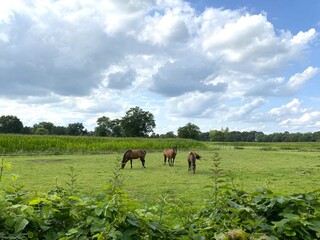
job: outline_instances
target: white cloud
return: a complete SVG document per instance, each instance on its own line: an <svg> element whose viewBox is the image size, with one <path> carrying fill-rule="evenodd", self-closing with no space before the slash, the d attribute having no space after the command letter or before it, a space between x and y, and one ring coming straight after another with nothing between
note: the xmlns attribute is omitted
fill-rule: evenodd
<svg viewBox="0 0 320 240"><path fill-rule="evenodd" d="M319 68L310 66L301 73L297 73L290 77L288 81L281 77L270 79L264 80L266 79L256 80L254 83L248 90L245 95L250 96L291 96L295 94L302 88L305 83L316 76L319 72Z"/></svg>
<svg viewBox="0 0 320 240"><path fill-rule="evenodd" d="M73 118L86 119L92 123L95 116L107 113L116 117L127 108L138 104L165 112L170 117L197 118L224 117L229 120L248 121L260 115L258 110L266 105L268 96L282 97L293 96L310 80L318 74L319 68L300 63L299 69L305 68L305 70L290 77L283 73L286 69L291 69L294 62L299 61L305 50L311 46L318 35L314 28L294 35L287 31L276 31L274 27L268 20L266 14L252 14L244 9L234 10L207 8L202 12L192 8L188 2L180 0L134 1L119 0L101 1L81 1L77 0L63 1L38 0L24 1L0 1L0 93L3 101L14 107L0 106L1 113L23 114L28 118L27 110L57 119L62 112L66 122ZM290 106L281 106L270 111L271 115L281 117L281 112L289 111ZM163 109L159 99L167 103L168 110ZM239 102L238 109L229 102Z"/></svg>
<svg viewBox="0 0 320 240"><path fill-rule="evenodd" d="M309 42L315 38L317 34L316 30L313 28L312 28L306 32L304 32L300 31L297 35L293 36L293 37L290 41L293 46L298 45L305 46Z"/></svg>
<svg viewBox="0 0 320 240"><path fill-rule="evenodd" d="M157 13L153 16L147 16L145 20L145 26L140 35L139 33L138 39L141 41L151 42L152 44L159 45L167 45L170 43L186 42L189 37L189 32L184 19L180 12L169 11L162 15Z"/></svg>
<svg viewBox="0 0 320 240"><path fill-rule="evenodd" d="M196 54L192 54L188 53L187 58L179 58L173 61L168 62L159 68L157 72L154 74L150 90L161 94L167 96L177 96L181 95L185 93L197 91L202 92L225 92L227 88L227 84L219 81L212 82L207 79L215 71L216 67L214 63L210 63L203 57Z"/></svg>
<svg viewBox="0 0 320 240"><path fill-rule="evenodd" d="M260 98L256 99L255 99L250 102L240 106L239 108L231 108L230 107L229 112L226 116L226 120L231 121L252 121L252 118L255 118L253 112L254 112L266 103L266 102L264 99Z"/></svg>
<svg viewBox="0 0 320 240"><path fill-rule="evenodd" d="M219 104L221 100L221 94L207 93L204 94L196 91L196 92L187 93L183 95L178 97L174 97L167 101L166 106L168 110L169 116L176 117L190 117L199 118L208 117L212 117L212 115L215 111L215 109Z"/></svg>
<svg viewBox="0 0 320 240"><path fill-rule="evenodd" d="M268 112L273 116L279 117L292 116L293 114L302 113L306 111L307 110L301 107L302 102L298 99L295 98L290 102L277 108L273 108Z"/></svg>
<svg viewBox="0 0 320 240"><path fill-rule="evenodd" d="M319 68L312 67L310 66L301 73L298 73L292 76L289 80L284 88L285 91L290 93L298 91L302 86L305 82L312 78L317 74L319 73Z"/></svg>
<svg viewBox="0 0 320 240"><path fill-rule="evenodd" d="M287 127L301 128L308 127L314 128L315 127L319 127L320 125L320 112L318 111L314 111L316 112L309 112L302 115L301 117L297 118L287 119L281 122L281 125L283 125Z"/></svg>
<svg viewBox="0 0 320 240"><path fill-rule="evenodd" d="M296 98L278 108L274 108L269 111L268 115L275 118L275 122L288 130L292 130L294 129L298 131L308 128L313 130L317 130L320 122L320 111L315 111L310 108L303 107L303 102Z"/></svg>

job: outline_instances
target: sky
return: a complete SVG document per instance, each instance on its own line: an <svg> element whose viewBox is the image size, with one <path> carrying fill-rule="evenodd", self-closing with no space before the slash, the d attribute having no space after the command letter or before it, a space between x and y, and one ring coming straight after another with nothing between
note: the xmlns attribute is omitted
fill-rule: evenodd
<svg viewBox="0 0 320 240"><path fill-rule="evenodd" d="M197 125L202 132L228 128L232 131L261 131L265 133L282 132L311 132L320 131L320 0L281 0L255 1L249 0L104 0L13 0L0 2L0 115L16 115L26 127L42 122L51 122L58 126L66 126L71 123L82 123L87 130L94 130L98 118L104 116L114 119L121 119L129 109L136 106L153 114L156 125L154 132L161 134L172 131L176 133L178 128L190 123Z"/></svg>

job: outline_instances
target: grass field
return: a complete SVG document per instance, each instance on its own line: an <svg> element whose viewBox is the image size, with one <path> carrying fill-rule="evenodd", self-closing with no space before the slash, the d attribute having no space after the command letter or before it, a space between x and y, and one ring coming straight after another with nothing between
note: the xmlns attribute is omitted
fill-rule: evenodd
<svg viewBox="0 0 320 240"><path fill-rule="evenodd" d="M131 198L137 199L143 202L153 200L161 196L174 195L183 200L201 201L210 195L211 189L205 187L212 184L212 170L214 153L218 153L221 158L221 168L233 178L234 186L247 191L254 191L261 187L268 188L277 193L288 194L313 191L317 189L320 176L320 152L314 151L281 150L273 151L262 151L261 148L248 146L241 148L223 147L211 150L196 150L203 158L197 162L196 174L187 171L187 162L186 158L188 151L178 151L174 167L164 166L161 151L148 152L146 156L146 168L142 169L140 160L134 160L132 170L129 163L120 172L124 180L124 188ZM81 192L93 194L98 193L112 176L116 166L114 160L122 158L123 151L105 154L32 155L12 156L3 157L5 161L13 164L10 172L6 171L7 175L13 173L19 176L16 183L23 185L25 190L41 193L51 190L57 185L68 188L69 176L72 167L76 176L75 189Z"/></svg>
<svg viewBox="0 0 320 240"><path fill-rule="evenodd" d="M67 137L0 135L0 160L1 239L22 239L39 236L39 239L84 239L101 237L101 239L147 239L151 236L155 239L230 239L236 234L243 239L286 239L320 239L319 195L318 184L320 173L320 143L208 143L178 139L122 139L82 137ZM134 160L132 170L129 163L124 169L120 169L120 161L126 149L136 147L147 149L146 168L142 168L139 160ZM162 152L164 146L178 146L178 153L174 167L164 166ZM229 178L218 178L233 187L230 191L219 183L220 191L214 191L214 164L220 163L220 167ZM187 171L187 153L192 149L203 157L198 161L196 174ZM12 173L19 176L16 181L8 180ZM123 179L123 184L119 185L115 183L115 179ZM256 191L260 188L267 188L275 193L265 190ZM23 190L18 187L24 185Z"/></svg>

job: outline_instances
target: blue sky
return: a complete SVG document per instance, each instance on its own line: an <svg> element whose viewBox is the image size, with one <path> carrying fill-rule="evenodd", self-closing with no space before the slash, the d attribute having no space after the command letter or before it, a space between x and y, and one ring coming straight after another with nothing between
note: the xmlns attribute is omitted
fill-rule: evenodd
<svg viewBox="0 0 320 240"><path fill-rule="evenodd" d="M320 63L319 58L320 2L316 0L301 1L297 0L268 1L212 0L187 1L177 0L138 1L116 0L104 1L15 0L0 2L0 115L16 115L27 127L45 120L63 126L80 121L89 130L93 130L99 117L120 118L132 107L137 106L155 115L156 133L174 132L189 122L198 125L203 132L227 127L231 130L244 131L258 130L266 133L279 132L312 132L320 130L320 102L319 89Z"/></svg>

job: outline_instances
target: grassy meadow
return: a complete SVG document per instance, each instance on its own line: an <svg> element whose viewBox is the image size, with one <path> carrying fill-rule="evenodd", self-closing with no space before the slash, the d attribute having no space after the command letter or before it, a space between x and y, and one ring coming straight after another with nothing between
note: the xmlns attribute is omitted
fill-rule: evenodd
<svg viewBox="0 0 320 240"><path fill-rule="evenodd" d="M234 239L235 234L240 239L320 239L320 214L318 183L320 175L320 143L206 143L181 139L120 139L85 137L61 137L39 136L0 135L0 176L1 224L0 239L172 239ZM123 153L129 148L143 148L147 150L146 161L146 168L142 168L140 160L134 160L132 170L127 162L125 169L120 169L120 163ZM162 149L171 146L178 146L178 151L174 168L163 164ZM198 162L196 174L187 171L187 153L192 150L203 156ZM227 183L232 189L225 187L218 183L219 189L214 190L214 181L227 180L222 183ZM223 177L218 170L222 170L227 177ZM120 185L114 182L118 179L122 180Z"/></svg>
<svg viewBox="0 0 320 240"><path fill-rule="evenodd" d="M221 167L230 177L230 182L234 187L248 191L254 191L261 187L267 188L277 193L290 194L314 191L318 188L317 183L320 177L320 153L314 145L296 144L290 148L286 146L282 148L281 144L265 145L255 145L236 146L212 143L206 143L206 145L193 145L189 148L185 144L181 151L178 146L178 152L174 167L164 166L162 152L158 146L147 150L146 161L146 169L142 168L140 160L133 160L133 168L130 170L130 162L120 173L124 180L124 188L131 198L144 202L151 201L163 196L175 196L183 200L188 200L200 202L211 195L212 188L205 187L213 184L212 175L213 157L216 152L221 158ZM23 185L25 190L40 193L46 192L57 186L68 188L72 169L76 180L74 184L75 190L85 193L94 194L100 192L105 184L113 177L113 172L121 165L115 163L122 158L124 150L120 149L113 151L109 150L104 153L90 152L67 154L51 154L47 151L34 153L7 154L2 156L5 162L9 162L13 165L10 171L6 170L4 175L17 174L16 184ZM187 171L187 154L189 150L194 150L203 157L197 161L196 175Z"/></svg>

